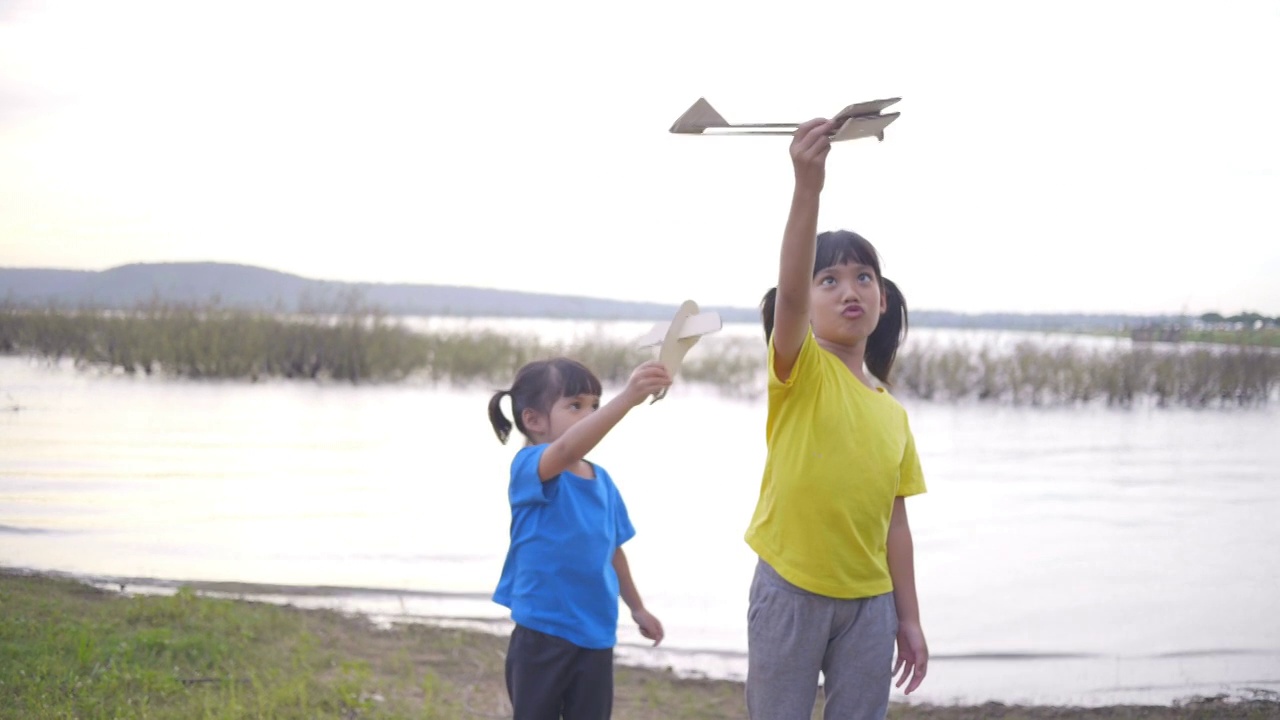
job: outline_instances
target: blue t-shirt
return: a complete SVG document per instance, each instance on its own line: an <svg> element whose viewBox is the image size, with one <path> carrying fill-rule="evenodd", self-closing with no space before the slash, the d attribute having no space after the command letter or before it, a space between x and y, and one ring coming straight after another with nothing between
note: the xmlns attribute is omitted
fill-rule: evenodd
<svg viewBox="0 0 1280 720"><path fill-rule="evenodd" d="M596 479L586 479L568 471L543 483L537 469L547 444L523 447L512 460L509 499L512 511L509 548L493 601L511 609L512 620L520 625L565 639L583 648L606 649L616 644L619 603L618 579L612 564L616 549L636 534L622 499L609 474L593 463Z"/></svg>

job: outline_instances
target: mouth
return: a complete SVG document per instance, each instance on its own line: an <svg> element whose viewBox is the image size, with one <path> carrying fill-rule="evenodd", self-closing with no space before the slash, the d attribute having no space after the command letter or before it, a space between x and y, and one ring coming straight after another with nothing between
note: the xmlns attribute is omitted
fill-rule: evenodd
<svg viewBox="0 0 1280 720"><path fill-rule="evenodd" d="M841 313L843 317L856 319L862 317L865 313L864 309L859 305L852 305L846 306Z"/></svg>

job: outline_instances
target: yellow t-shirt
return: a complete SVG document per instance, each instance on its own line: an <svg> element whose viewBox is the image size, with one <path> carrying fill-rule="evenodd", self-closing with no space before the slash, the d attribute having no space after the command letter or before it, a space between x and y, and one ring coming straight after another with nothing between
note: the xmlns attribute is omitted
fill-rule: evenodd
<svg viewBox="0 0 1280 720"><path fill-rule="evenodd" d="M895 497L925 493L926 487L905 409L883 388L872 389L860 382L839 358L819 346L809 330L787 382L779 381L774 368L774 348L770 341L768 355L767 457L757 506L745 536L748 545L787 581L811 592L835 598L869 597L893 590L886 554L887 535Z"/></svg>

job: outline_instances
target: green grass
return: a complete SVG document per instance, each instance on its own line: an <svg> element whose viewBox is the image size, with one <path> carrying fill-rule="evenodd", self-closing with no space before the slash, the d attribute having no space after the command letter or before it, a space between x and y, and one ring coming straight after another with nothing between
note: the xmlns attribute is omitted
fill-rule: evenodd
<svg viewBox="0 0 1280 720"><path fill-rule="evenodd" d="M205 597L185 588L170 596L124 596L67 580L0 569L0 719L54 719L179 718L184 720L412 718L417 719L510 718L503 677L505 637L415 624L381 631L363 619L330 612ZM669 672L620 666L616 668L614 717L618 720L725 719L746 717L740 682L680 678ZM1027 719L1052 718L1257 719L1278 717L1280 705L1274 702L1228 703L1208 700L1175 707L1123 707L1084 709L987 705L968 707L893 706L889 717L898 720ZM821 699L813 717L821 718Z"/></svg>
<svg viewBox="0 0 1280 720"><path fill-rule="evenodd" d="M1184 332L1182 338L1184 342L1212 343L1280 348L1280 327L1268 327L1259 329L1237 330L1189 330Z"/></svg>
<svg viewBox="0 0 1280 720"><path fill-rule="evenodd" d="M5 577L0 583L0 659L0 718L285 718L426 717L416 688L433 677L407 669L383 674L374 682L369 659L347 655L327 642L326 624L317 618L275 607L199 598L187 590L170 597L136 597L105 602L102 592L62 580ZM371 698L380 691L393 700L378 708Z"/></svg>
<svg viewBox="0 0 1280 720"><path fill-rule="evenodd" d="M0 304L0 353L33 355L55 361L71 358L78 367L107 367L129 374L159 374L188 378L227 378L253 381L267 377L359 383L394 382L419 377L436 382L506 386L520 365L537 358L564 353L589 365L605 383L624 383L636 365L654 356L653 350L641 350L625 343L603 339L561 344L491 331L413 332L386 315L373 311L339 315L303 314L287 317L228 308L149 304L127 313L25 309ZM684 365L683 376L691 381L712 383L728 394L751 387L760 362L732 338L709 338Z"/></svg>
<svg viewBox="0 0 1280 720"><path fill-rule="evenodd" d="M184 588L171 596L121 596L65 579L0 571L0 718L180 718L187 719L396 718L435 719L509 716L502 670L506 639L492 635L418 625L379 630L362 619L329 612L205 597ZM619 668L618 718L729 717L698 708L731 705L739 695L734 684L681 680L662 672Z"/></svg>

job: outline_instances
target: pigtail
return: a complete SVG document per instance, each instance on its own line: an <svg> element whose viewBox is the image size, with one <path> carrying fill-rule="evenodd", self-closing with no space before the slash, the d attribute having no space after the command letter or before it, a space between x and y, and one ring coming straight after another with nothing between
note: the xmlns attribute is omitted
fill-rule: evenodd
<svg viewBox="0 0 1280 720"><path fill-rule="evenodd" d="M495 393L491 398L488 405L488 413L494 432L502 444L506 444L513 426L511 421L507 419L501 408L500 402L503 397L511 394L509 390L502 390Z"/></svg>
<svg viewBox="0 0 1280 720"><path fill-rule="evenodd" d="M882 278L886 303L886 311L880 318L876 328L868 338L865 353L865 360L868 370L885 385L891 386L890 375L900 343L905 338L908 325L908 312L905 299L897 285L887 278Z"/></svg>
<svg viewBox="0 0 1280 720"><path fill-rule="evenodd" d="M777 288L773 287L767 291L762 300L760 305L761 309L763 328L765 333L766 345L770 342L774 324Z"/></svg>

